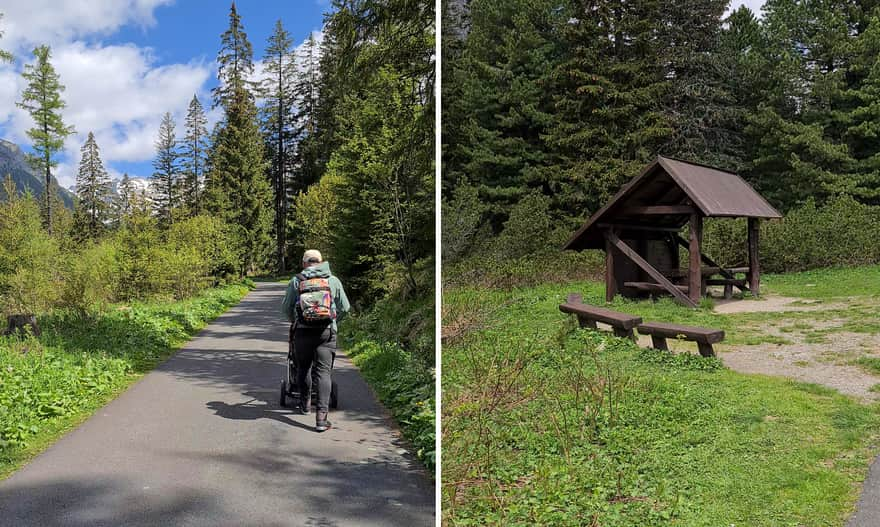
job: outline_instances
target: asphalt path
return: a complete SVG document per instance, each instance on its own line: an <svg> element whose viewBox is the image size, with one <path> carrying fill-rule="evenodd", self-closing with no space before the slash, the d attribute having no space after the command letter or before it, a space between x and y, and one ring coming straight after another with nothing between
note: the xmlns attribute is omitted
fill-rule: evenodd
<svg viewBox="0 0 880 527"><path fill-rule="evenodd" d="M876 527L880 526L880 456L872 464L867 477L863 485L862 493L856 507L856 512L847 522L846 527Z"/></svg>
<svg viewBox="0 0 880 527"><path fill-rule="evenodd" d="M434 486L423 467L405 449L392 422L354 366L343 355L338 356L334 373L340 392L340 409L329 414L334 428L322 434L313 431L316 417L299 415L278 405L279 383L284 373L288 328L278 311L285 285L265 283L199 333L184 348L0 485L0 525L29 526L424 526L435 525Z"/></svg>

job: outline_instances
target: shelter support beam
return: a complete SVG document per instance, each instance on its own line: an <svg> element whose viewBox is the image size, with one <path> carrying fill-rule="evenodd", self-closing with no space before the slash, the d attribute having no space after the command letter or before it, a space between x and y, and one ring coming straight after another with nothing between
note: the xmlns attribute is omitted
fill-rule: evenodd
<svg viewBox="0 0 880 527"><path fill-rule="evenodd" d="M699 296L695 302L682 292L659 271L638 254L638 253L619 238L615 232L610 230L606 232L606 247L609 243L621 253L632 261L679 301L683 304L690 307L697 307L699 300ZM698 264L697 269L698 277L700 277ZM700 289L698 285L697 289L698 295Z"/></svg>
<svg viewBox="0 0 880 527"><path fill-rule="evenodd" d="M755 218L748 218L748 247L749 269L748 276L749 288L754 296L760 296L760 267L758 251L759 245L759 236L760 228L759 219Z"/></svg>
<svg viewBox="0 0 880 527"><path fill-rule="evenodd" d="M702 253L700 256L702 263L710 267L718 268L718 273L724 277L731 280L735 279L734 274L720 265L709 257ZM689 249L689 242L676 233L673 236L677 243L684 248ZM747 286L743 286L740 290L747 290ZM737 287L740 285L733 284Z"/></svg>
<svg viewBox="0 0 880 527"><path fill-rule="evenodd" d="M689 288L688 295L691 301L694 305L698 304L703 293L703 284L701 266L702 216L694 212L690 217L689 228Z"/></svg>
<svg viewBox="0 0 880 527"><path fill-rule="evenodd" d="M617 281L614 270L615 266L614 257L614 248L613 244L610 240L609 235L613 234L613 230L608 230L605 241L606 257L605 263L606 265L605 273L606 279L606 302L610 303L618 292L617 289Z"/></svg>

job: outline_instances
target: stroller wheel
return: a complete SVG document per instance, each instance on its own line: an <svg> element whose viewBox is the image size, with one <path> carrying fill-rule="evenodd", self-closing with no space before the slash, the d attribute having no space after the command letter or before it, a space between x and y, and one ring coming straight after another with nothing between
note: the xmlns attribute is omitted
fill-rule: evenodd
<svg viewBox="0 0 880 527"><path fill-rule="evenodd" d="M280 390L279 405L282 407L286 407L287 390L286 381L282 379Z"/></svg>
<svg viewBox="0 0 880 527"><path fill-rule="evenodd" d="M337 382L333 379L331 386L331 390L330 401L329 405L331 409L338 409L338 387Z"/></svg>

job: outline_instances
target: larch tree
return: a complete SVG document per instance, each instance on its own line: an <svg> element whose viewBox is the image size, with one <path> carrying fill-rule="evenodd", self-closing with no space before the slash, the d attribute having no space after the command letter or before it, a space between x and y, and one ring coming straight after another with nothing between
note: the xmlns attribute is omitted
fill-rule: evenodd
<svg viewBox="0 0 880 527"><path fill-rule="evenodd" d="M269 167L274 196L274 220L276 268L280 273L286 270L287 220L288 198L287 194L296 137L294 106L295 96L296 59L292 39L283 26L282 21L277 20L273 34L269 38L263 61L265 74L259 87L260 95L265 102L261 110L263 132L265 136L268 155L271 161Z"/></svg>
<svg viewBox="0 0 880 527"><path fill-rule="evenodd" d="M33 119L35 126L27 131L35 153L28 156L29 163L45 175L43 219L48 232L52 233L52 208L53 184L51 171L58 163L56 156L63 148L65 139L75 132L73 127L64 124L61 112L67 105L60 96L65 88L60 82L59 77L50 61L51 53L49 46L41 46L34 49L35 63L25 65L22 76L29 83L22 94L22 99L17 106L28 111Z"/></svg>
<svg viewBox="0 0 880 527"><path fill-rule="evenodd" d="M81 149L81 156L76 181L77 208L76 221L79 232L87 233L90 238L97 238L103 230L110 210L111 186L111 180L100 158L99 149L92 132L88 133L87 139Z"/></svg>
<svg viewBox="0 0 880 527"><path fill-rule="evenodd" d="M207 200L210 211L238 229L241 253L243 257L241 271L245 272L258 269L266 265L271 249L272 214L271 210L272 192L266 173L263 138L259 128L258 113L249 81L254 69L252 48L233 2L230 10L229 27L221 36L221 48L217 56L219 85L213 90L215 107L222 107L225 115L215 131L209 158L210 168Z"/></svg>
<svg viewBox="0 0 880 527"><path fill-rule="evenodd" d="M202 211L202 189L204 182L207 161L206 159L209 146L207 126L207 118L198 97L194 94L189 106L185 121L184 137L181 143L181 149L180 156L183 175L181 201L190 216L198 214Z"/></svg>
<svg viewBox="0 0 880 527"><path fill-rule="evenodd" d="M167 225L172 224L180 204L181 177L180 168L180 156L177 139L175 133L175 125L170 112L166 112L161 121L157 139L155 143L156 156L153 162L154 171L153 178L156 190L154 201L155 211L161 222Z"/></svg>

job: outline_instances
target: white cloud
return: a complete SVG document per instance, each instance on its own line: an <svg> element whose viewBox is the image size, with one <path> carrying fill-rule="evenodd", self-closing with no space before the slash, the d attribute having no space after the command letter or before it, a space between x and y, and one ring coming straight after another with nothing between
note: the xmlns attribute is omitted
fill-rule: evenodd
<svg viewBox="0 0 880 527"><path fill-rule="evenodd" d="M75 42L59 46L53 53L52 62L66 88L62 96L68 105L63 112L64 123L75 126L76 134L66 141L64 161L57 171L61 184L67 186L73 181L81 147L89 131L94 132L105 163L116 161L140 162L151 159L154 154L154 143L162 115L168 110L174 116L180 132L185 113L193 94L198 94L204 105L209 105L208 96L202 88L213 72L213 65L197 62L187 64L155 65L150 50L130 45L101 46ZM26 130L33 125L29 114L15 106L25 85L25 80L8 66L0 69L0 128L7 139L27 145Z"/></svg>
<svg viewBox="0 0 880 527"><path fill-rule="evenodd" d="M152 26L155 22L153 11L159 6L174 3L172 0L0 0L0 10L4 15L0 25L4 33L2 41L4 46L17 52L27 51L36 44L56 45L89 35L109 35L122 26L131 23L146 27Z"/></svg>
<svg viewBox="0 0 880 527"><path fill-rule="evenodd" d="M62 96L68 105L63 112L64 123L76 127L76 134L67 139L56 174L63 186L73 185L79 158L79 151L89 131L94 132L108 171L115 176L119 173L108 164L115 161L142 162L153 158L155 140L162 114L167 111L172 112L180 133L185 113L193 94L198 94L207 110L210 106L209 94L203 88L216 69L214 64L196 60L185 64L157 64L149 48L140 48L132 44L112 45L84 42L90 37L111 35L124 25L136 25L146 28L155 24L154 11L159 6L171 4L175 0L0 0L0 29L4 34L0 46L16 53L17 65L0 65L0 136L23 145L30 144L25 131L33 125L30 115L15 106L26 84L21 75L23 63L32 61L31 50L37 44L52 45L52 63L66 88ZM212 124L219 117L215 111L208 111Z"/></svg>

